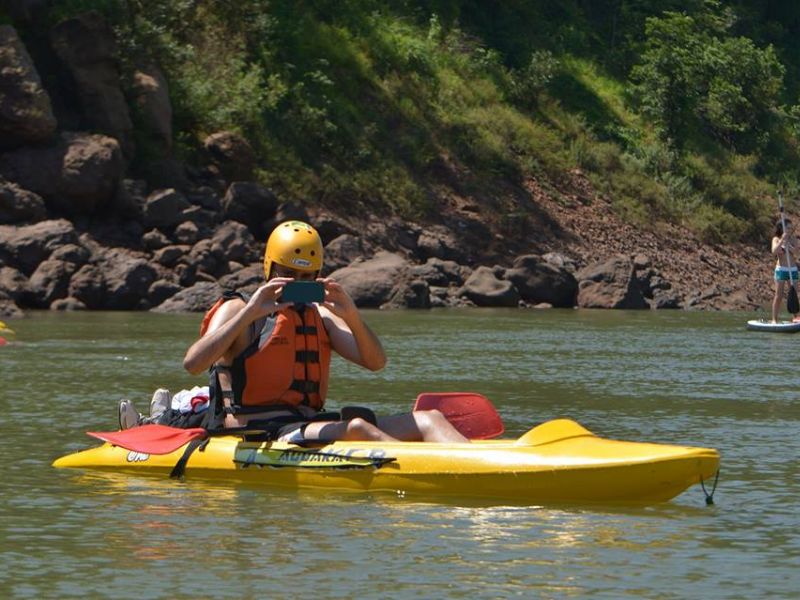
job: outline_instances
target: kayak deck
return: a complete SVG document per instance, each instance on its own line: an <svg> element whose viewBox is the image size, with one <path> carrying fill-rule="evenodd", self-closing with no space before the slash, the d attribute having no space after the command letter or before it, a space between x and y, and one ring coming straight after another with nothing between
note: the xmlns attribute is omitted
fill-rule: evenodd
<svg viewBox="0 0 800 600"><path fill-rule="evenodd" d="M246 442L235 436L211 437L204 448L193 452L186 463L185 478L223 480L295 488L311 488L392 493L407 497L432 495L459 498L482 498L530 503L576 502L627 503L652 503L670 500L691 486L714 477L719 465L719 454L712 449L601 439L572 420L560 419L537 426L518 439L495 440L456 444L437 444L417 442L337 442L309 448L278 442ZM65 456L54 461L54 467L95 469L138 474L168 475L184 453L184 449L161 455L146 454L107 444Z"/></svg>

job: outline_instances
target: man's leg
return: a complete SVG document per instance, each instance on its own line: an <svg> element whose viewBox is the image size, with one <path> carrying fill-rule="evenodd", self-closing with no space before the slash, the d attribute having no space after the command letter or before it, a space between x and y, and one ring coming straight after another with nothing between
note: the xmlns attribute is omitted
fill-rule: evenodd
<svg viewBox="0 0 800 600"><path fill-rule="evenodd" d="M315 440L328 441L342 440L351 441L398 441L398 439L361 418L355 418L348 421L328 422L310 422L305 426L304 435L305 440L311 441Z"/></svg>
<svg viewBox="0 0 800 600"><path fill-rule="evenodd" d="M439 410L427 410L383 417L378 417L378 428L402 441L420 441L436 443L466 443L470 441L456 430Z"/></svg>

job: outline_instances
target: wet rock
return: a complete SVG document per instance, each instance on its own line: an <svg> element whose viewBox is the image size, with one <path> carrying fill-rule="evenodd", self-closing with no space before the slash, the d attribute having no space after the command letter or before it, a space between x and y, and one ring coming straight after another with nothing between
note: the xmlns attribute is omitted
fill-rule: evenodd
<svg viewBox="0 0 800 600"><path fill-rule="evenodd" d="M515 259L512 268L507 270L504 278L513 283L524 301L531 304L536 304L544 302L559 307L570 307L574 306L578 288L578 284L574 276L565 268L558 268L538 255L525 255Z"/></svg>
<svg viewBox="0 0 800 600"><path fill-rule="evenodd" d="M55 300L50 304L50 310L63 311L71 311L86 310L87 308L84 303L77 299L72 297L68 297Z"/></svg>
<svg viewBox="0 0 800 600"><path fill-rule="evenodd" d="M446 287L452 285L461 286L472 271L469 267L465 267L460 265L454 261L448 261L437 258L429 258L425 264L413 266L410 270L410 276L417 278L422 279L432 286L441 286Z"/></svg>
<svg viewBox="0 0 800 600"><path fill-rule="evenodd" d="M156 307L158 306L168 299L174 296L182 290L181 286L171 281L161 279L154 282L150 287L147 294L151 305Z"/></svg>
<svg viewBox="0 0 800 600"><path fill-rule="evenodd" d="M187 289L184 289L151 310L155 312L173 313L176 312L203 312L207 310L221 297L223 290L219 285L213 282L200 282Z"/></svg>
<svg viewBox="0 0 800 600"><path fill-rule="evenodd" d="M504 280L497 277L495 269L485 266L480 266L471 274L460 290L460 295L467 298L477 306L488 307L517 307L520 299L519 293L510 281Z"/></svg>
<svg viewBox="0 0 800 600"><path fill-rule="evenodd" d="M106 297L106 287L105 278L101 269L95 265L88 264L81 267L72 277L69 284L68 293L69 297L75 298L84 304L88 309L97 309L104 308Z"/></svg>
<svg viewBox="0 0 800 600"><path fill-rule="evenodd" d="M576 275L579 285L577 305L584 308L600 308L639 309L648 308L648 304L642 294L636 279L633 262L629 257L622 255L617 255L601 263L594 263L579 271Z"/></svg>
<svg viewBox="0 0 800 600"><path fill-rule="evenodd" d="M118 255L118 259L109 261L109 267L104 271L107 293L105 307L114 310L130 310L141 308L143 303L146 299L148 288L159 278L157 270L145 260L124 255Z"/></svg>
<svg viewBox="0 0 800 600"><path fill-rule="evenodd" d="M71 276L78 269L75 264L59 260L49 259L42 262L30 277L28 284L28 293L26 297L26 303L34 307L47 308L55 300L67 296Z"/></svg>
<svg viewBox="0 0 800 600"><path fill-rule="evenodd" d="M431 298L429 286L427 282L419 279L402 282L395 286L388 301L380 308L398 308L421 309L427 309L431 308Z"/></svg>

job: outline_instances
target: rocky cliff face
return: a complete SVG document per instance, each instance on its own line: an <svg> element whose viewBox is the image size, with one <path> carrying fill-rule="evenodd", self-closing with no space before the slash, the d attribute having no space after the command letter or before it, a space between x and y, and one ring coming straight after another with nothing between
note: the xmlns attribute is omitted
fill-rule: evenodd
<svg viewBox="0 0 800 600"><path fill-rule="evenodd" d="M319 229L326 244L326 271L343 283L360 306L422 308L466 305L495 306L752 309L765 301L769 293L767 249L742 247L702 248L689 234L675 227L640 231L614 217L607 202L576 172L564 178L560 204L530 185L539 202L538 213L495 225L472 207L451 203L429 222L410 223L388 215L356 215L282 199L252 179L257 157L245 139L233 132L217 132L206 139L204 162L189 166L171 156L172 124L166 80L155 65L143 65L126 87L121 84L112 33L99 14L89 13L54 26L46 37L48 62L58 65L60 75L46 89L33 59L14 28L0 25L0 316L19 315L22 308L202 311L226 288L253 291L263 280L261 261L264 240L273 226L288 218L307 220ZM135 153L131 107L141 116L141 133L159 158L147 167L147 180L134 177L129 162Z"/></svg>

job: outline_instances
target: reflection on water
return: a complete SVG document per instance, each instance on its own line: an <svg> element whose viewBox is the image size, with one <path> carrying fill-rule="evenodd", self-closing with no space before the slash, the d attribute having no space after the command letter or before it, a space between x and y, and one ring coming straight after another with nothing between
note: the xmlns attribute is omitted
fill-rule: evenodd
<svg viewBox="0 0 800 600"><path fill-rule="evenodd" d="M128 396L144 409L155 387L187 388L199 382L181 371L180 359L197 331L198 317L137 314L42 314L12 323L16 339L0 348L0 407L9 418L0 419L0 451L5 460L0 512L0 597L202 597L229 598L312 595L338 598L661 597L793 597L800 588L796 460L800 435L800 380L781 358L794 356L798 337L746 332L743 324L750 315L640 312L467 310L453 311L369 313L368 317L384 341L391 361L383 372L372 375L337 360L331 390L331 405L364 404L384 413L408 410L421 391L478 391L494 399L509 435L518 436L543 420L569 416L604 437L717 447L722 455L722 474L715 505L707 508L697 486L670 503L649 507L514 506L475 502L294 490L53 470L49 465L56 456L93 444L83 431L114 428L117 399Z"/></svg>

